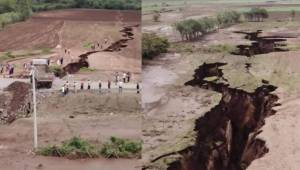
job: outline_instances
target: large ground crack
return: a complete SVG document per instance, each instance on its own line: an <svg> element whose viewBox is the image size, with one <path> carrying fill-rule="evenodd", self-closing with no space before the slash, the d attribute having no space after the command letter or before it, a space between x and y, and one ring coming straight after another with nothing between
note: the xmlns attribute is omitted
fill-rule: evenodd
<svg viewBox="0 0 300 170"><path fill-rule="evenodd" d="M244 55L248 57L259 54L264 54L273 52L277 52L288 51L287 47L286 49L287 43L286 45L287 38L297 38L294 36L277 35L271 36L259 36L262 32L262 30L258 30L254 32L235 31L235 33L241 34L245 34L244 38L251 41L251 45L246 45L242 44L237 46L238 51L232 52L232 54L237 55Z"/></svg>
<svg viewBox="0 0 300 170"><path fill-rule="evenodd" d="M67 73L72 74L77 73L81 68L85 67L89 67L88 58L89 55L96 53L105 51L106 52L117 52L122 50L120 49L126 48L129 40L133 40L134 38L133 27L137 27L140 25L136 25L132 26L126 26L121 30L119 31L123 34L122 35L123 38L111 44L110 46L103 50L95 51L91 51L80 55L78 61L70 63L63 68L63 72L61 76L65 76Z"/></svg>
<svg viewBox="0 0 300 170"><path fill-rule="evenodd" d="M259 87L253 92L248 92L240 89L229 87L229 85L223 82L206 80L209 77L215 76L219 80L224 80L221 67L227 63L214 63L212 64L204 64L195 70L194 79L185 83L185 85L196 86L201 88L213 90L222 94L222 98L218 105L213 108L202 117L198 118L195 123L195 130L197 133L197 139L195 145L176 153L181 155L181 159L173 162L168 166L168 170L244 170L256 159L263 157L268 151L265 141L256 136L261 133L261 129L265 122L265 118L276 113L272 108L277 105L278 97L272 93L277 87L266 84ZM170 153L152 160L154 161L174 153Z"/></svg>

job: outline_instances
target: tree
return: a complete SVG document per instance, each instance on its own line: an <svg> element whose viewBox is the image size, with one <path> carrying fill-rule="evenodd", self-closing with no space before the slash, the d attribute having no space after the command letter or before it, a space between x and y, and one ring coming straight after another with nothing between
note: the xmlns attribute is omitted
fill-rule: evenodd
<svg viewBox="0 0 300 170"><path fill-rule="evenodd" d="M259 22L264 21L262 20L269 17L268 11L266 9L262 8L250 8L252 9L248 12L247 12L244 14L246 18L250 21L254 21Z"/></svg>
<svg viewBox="0 0 300 170"><path fill-rule="evenodd" d="M296 15L296 11L294 10L292 10L290 14L291 14L292 21L294 21Z"/></svg>
<svg viewBox="0 0 300 170"><path fill-rule="evenodd" d="M160 37L153 33L143 33L142 38L142 53L143 59L151 59L156 56L162 53L166 53L168 49L170 44L169 43L167 39L165 38Z"/></svg>
<svg viewBox="0 0 300 170"><path fill-rule="evenodd" d="M159 11L155 11L153 15L153 21L155 22L159 22L160 20L161 15L160 15Z"/></svg>
<svg viewBox="0 0 300 170"><path fill-rule="evenodd" d="M241 14L237 12L233 11L229 11L229 12L220 13L216 18L213 18L205 17L197 20L191 19L181 21L175 24L175 29L180 33L182 40L188 40L186 41L196 40L207 34L216 30L220 28L221 27L228 26L232 24L240 22L240 18Z"/></svg>
<svg viewBox="0 0 300 170"><path fill-rule="evenodd" d="M32 13L32 9L31 11L32 4L31 0L17 0L16 2L17 8L17 12L20 13L20 20L22 20L22 21L27 19Z"/></svg>

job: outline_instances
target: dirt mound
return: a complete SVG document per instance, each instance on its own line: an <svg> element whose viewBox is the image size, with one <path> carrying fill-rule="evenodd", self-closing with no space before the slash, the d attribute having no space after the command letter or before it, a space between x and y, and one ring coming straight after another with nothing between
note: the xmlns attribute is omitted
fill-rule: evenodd
<svg viewBox="0 0 300 170"><path fill-rule="evenodd" d="M10 123L12 122L19 117L29 116L28 115L31 111L31 99L30 84L29 84L22 82L18 82L18 81L9 85L0 95L1 100L0 101L0 118L1 122L0 123Z"/></svg>

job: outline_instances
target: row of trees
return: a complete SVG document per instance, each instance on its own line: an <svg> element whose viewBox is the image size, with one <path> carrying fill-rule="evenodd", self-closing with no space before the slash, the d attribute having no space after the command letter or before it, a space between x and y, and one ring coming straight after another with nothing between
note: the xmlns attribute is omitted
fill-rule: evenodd
<svg viewBox="0 0 300 170"><path fill-rule="evenodd" d="M151 59L156 56L162 53L166 53L170 45L167 39L162 37L160 37L153 33L143 33L142 38L142 55L143 59Z"/></svg>
<svg viewBox="0 0 300 170"><path fill-rule="evenodd" d="M245 18L249 20L247 21L252 21L259 22L264 21L262 20L269 17L268 11L266 9L262 8L253 8L248 12L244 13Z"/></svg>
<svg viewBox="0 0 300 170"><path fill-rule="evenodd" d="M182 38L182 40L186 40L190 41L192 40L196 40L202 37L202 36L214 31L220 28L224 27L240 22L241 14L235 11L229 11L218 14L216 18L213 18L205 17L197 20L193 19L186 20L176 23L175 26L176 30L179 31L180 34Z"/></svg>
<svg viewBox="0 0 300 170"><path fill-rule="evenodd" d="M137 10L141 9L141 0L35 0L35 2L33 5L33 11L41 11L58 9L71 8L86 8L105 9L110 9L131 10Z"/></svg>
<svg viewBox="0 0 300 170"><path fill-rule="evenodd" d="M32 12L31 8L32 4L31 0L1 0L0 3L0 28L2 28L6 25L12 23L25 20L30 16Z"/></svg>

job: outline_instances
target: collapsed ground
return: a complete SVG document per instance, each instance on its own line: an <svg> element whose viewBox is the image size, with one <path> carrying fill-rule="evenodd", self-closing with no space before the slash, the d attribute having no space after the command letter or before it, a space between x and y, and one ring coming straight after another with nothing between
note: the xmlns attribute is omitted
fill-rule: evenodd
<svg viewBox="0 0 300 170"><path fill-rule="evenodd" d="M260 86L272 85L278 87L272 95L276 95L282 105L274 108L277 112L274 116L274 111L265 111L265 115L273 115L265 119L265 125L261 127L262 132L254 133L249 139L251 143L261 147L254 152L244 152L241 157L241 152L233 152L238 161L247 160L240 168L250 166L246 169L297 169L298 165L296 157L300 154L297 147L298 141L298 123L299 119L295 111L299 106L299 84L298 53L299 36L298 21L292 22L288 20L280 21L270 19L266 22L256 23L242 23L206 36L202 41L190 43L175 43L171 53L148 63L144 68L144 89L148 88L149 93L144 92L143 99L146 110L144 134L144 151L143 156L144 169L183 169L204 168L207 163L203 160L210 160L210 168L218 169L222 166L229 167L225 165L232 161L232 157L218 154L224 152L212 152L209 158L207 152L206 159L201 159L204 166L200 166L201 161L196 162L198 166L191 166L197 157L201 157L201 151L205 151L205 147L198 144L205 139L217 139L222 136L215 136L199 137L200 130L208 127L204 124L209 124L208 118L210 114L218 114L218 108L222 108L221 94L204 88L184 86L185 83L193 79L194 70L205 63L227 63L221 67L223 74L210 75L206 80L215 83L224 83L229 84L231 88L246 92L243 96L248 100L240 100L251 103L252 99L248 95L253 93ZM233 31L256 31L260 29L264 31L263 36L272 35L290 35L298 37L286 40L290 51L255 55L251 57L230 54L233 47L242 44L246 44L250 42L244 39L244 35L235 33ZM223 142L216 142L216 147L222 150ZM154 76L158 69L160 73L160 78ZM198 128L194 131L196 118ZM244 104L235 104L235 105L247 106ZM268 106L275 106L271 102ZM223 160L223 164L219 160Z"/></svg>

